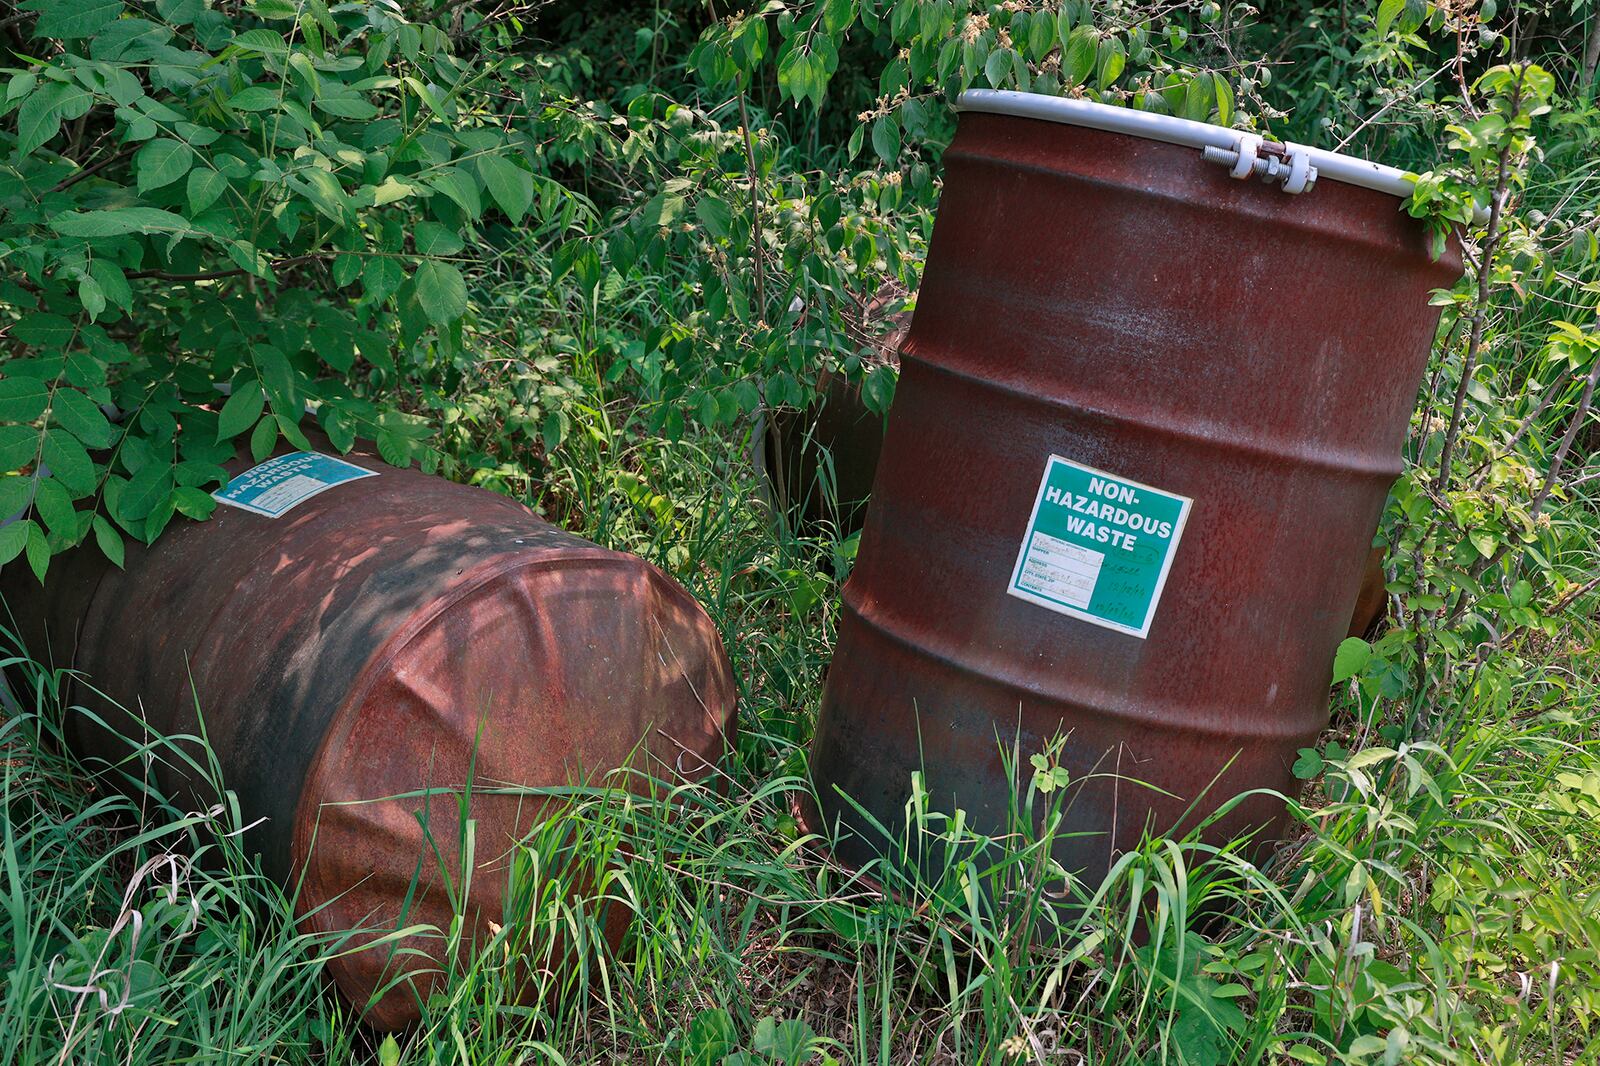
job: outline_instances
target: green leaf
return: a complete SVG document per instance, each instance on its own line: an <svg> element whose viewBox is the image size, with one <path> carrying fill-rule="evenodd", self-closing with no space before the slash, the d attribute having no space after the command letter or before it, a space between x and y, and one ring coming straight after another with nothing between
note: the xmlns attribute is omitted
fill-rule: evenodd
<svg viewBox="0 0 1600 1066"><path fill-rule="evenodd" d="M69 40L88 38L119 18L124 8L123 0L30 0L23 8L42 12L34 31L35 37Z"/></svg>
<svg viewBox="0 0 1600 1066"><path fill-rule="evenodd" d="M328 171L318 167L308 167L295 184L305 194L317 211L341 226L349 220L350 208L348 197L336 178Z"/></svg>
<svg viewBox="0 0 1600 1066"><path fill-rule="evenodd" d="M70 495L56 478L45 478L38 480L33 502L36 515L55 536L69 542L76 540L78 529L77 513Z"/></svg>
<svg viewBox="0 0 1600 1066"><path fill-rule="evenodd" d="M41 434L38 429L25 425L0 425L0 473L11 472L32 464L37 457L41 441Z"/></svg>
<svg viewBox="0 0 1600 1066"><path fill-rule="evenodd" d="M95 491L98 481L94 464L81 443L69 433L60 428L52 428L46 432L42 454L43 461L50 469L52 475L60 480L70 491L79 496L89 495Z"/></svg>
<svg viewBox="0 0 1600 1066"><path fill-rule="evenodd" d="M414 287L418 302L425 314L435 325L444 326L462 316L467 309L468 297L466 286L461 274L453 265L430 260L419 265L414 277Z"/></svg>
<svg viewBox="0 0 1600 1066"><path fill-rule="evenodd" d="M1479 554L1486 559L1491 558L1495 553L1499 545L1498 539L1492 532L1481 530L1473 530L1468 533L1468 540Z"/></svg>
<svg viewBox="0 0 1600 1066"><path fill-rule="evenodd" d="M534 190L533 176L500 155L488 154L479 157L477 161L478 171L495 202L513 222L520 221L531 206Z"/></svg>
<svg viewBox="0 0 1600 1066"><path fill-rule="evenodd" d="M991 86L997 88L1001 86L1012 69L1012 50L1005 48L997 48L989 54L984 65L984 73Z"/></svg>
<svg viewBox="0 0 1600 1066"><path fill-rule="evenodd" d="M404 271L399 262L386 256L376 256L365 261L362 271L363 288L367 300L374 303L381 303L396 292L405 281Z"/></svg>
<svg viewBox="0 0 1600 1066"><path fill-rule="evenodd" d="M263 86L249 86L227 99L227 106L235 110L250 112L267 111L278 107L283 98L280 91Z"/></svg>
<svg viewBox="0 0 1600 1066"><path fill-rule="evenodd" d="M255 462L260 463L270 455L276 445L278 437L278 423L270 415L262 418L252 432L249 443L250 453Z"/></svg>
<svg viewBox="0 0 1600 1066"><path fill-rule="evenodd" d="M8 564L20 555L28 543L33 524L30 519L0 525L0 567Z"/></svg>
<svg viewBox="0 0 1600 1066"><path fill-rule="evenodd" d="M901 145L901 131L898 117L893 114L878 117L874 123L872 131L872 143L875 151L883 162L893 164L897 162Z"/></svg>
<svg viewBox="0 0 1600 1066"><path fill-rule="evenodd" d="M49 226L63 236L87 238L114 236L137 233L151 233L162 232L189 233L196 232L183 217L172 212L147 207L128 207L84 212L63 212L50 219Z"/></svg>
<svg viewBox="0 0 1600 1066"><path fill-rule="evenodd" d="M1372 655L1372 649L1370 644L1358 637L1351 637L1342 641L1337 649L1334 661L1332 683L1338 684L1358 674L1366 666Z"/></svg>
<svg viewBox="0 0 1600 1066"><path fill-rule="evenodd" d="M124 489L119 500L120 511L125 520L136 521L150 515L160 503L167 499L174 487L172 466L168 463L159 461L146 464L135 474Z"/></svg>
<svg viewBox="0 0 1600 1066"><path fill-rule="evenodd" d="M1110 37L1100 42L1096 71L1096 85L1102 89L1109 88L1120 76L1126 66L1126 49L1120 38Z"/></svg>
<svg viewBox="0 0 1600 1066"><path fill-rule="evenodd" d="M1062 77L1069 86L1083 84L1094 69L1097 55L1097 43L1093 31L1084 25L1071 31L1063 62Z"/></svg>
<svg viewBox="0 0 1600 1066"><path fill-rule="evenodd" d="M61 315L35 312L25 315L12 329L12 336L30 346L50 350L59 350L70 344L76 332L76 328L70 320Z"/></svg>
<svg viewBox="0 0 1600 1066"><path fill-rule="evenodd" d="M27 156L56 136L63 120L79 117L87 111L93 100L88 93L75 85L53 81L28 95L18 112L18 125L17 154Z"/></svg>
<svg viewBox="0 0 1600 1066"><path fill-rule="evenodd" d="M297 420L275 412L273 416L281 433L295 448L305 451L313 450L312 444L301 429Z"/></svg>
<svg viewBox="0 0 1600 1066"><path fill-rule="evenodd" d="M1322 772L1324 764L1318 752L1313 748L1299 748L1298 757L1291 769L1292 774L1299 780L1310 780Z"/></svg>
<svg viewBox="0 0 1600 1066"><path fill-rule="evenodd" d="M201 166L190 171L186 184L186 198L191 214L198 214L219 199L228 186L227 178L217 171Z"/></svg>
<svg viewBox="0 0 1600 1066"><path fill-rule="evenodd" d="M137 187L141 193L170 184L188 172L193 160L193 152L186 144L172 139L163 138L150 141L140 148L134 160L137 177Z"/></svg>
<svg viewBox="0 0 1600 1066"><path fill-rule="evenodd" d="M1386 37L1396 18L1405 8L1406 0L1381 0L1376 17L1376 29L1379 37Z"/></svg>
<svg viewBox="0 0 1600 1066"><path fill-rule="evenodd" d="M26 377L9 377L0 379L0 419L9 422L30 422L42 415L49 402L49 390L42 380Z"/></svg>
<svg viewBox="0 0 1600 1066"><path fill-rule="evenodd" d="M197 521L208 519L218 505L217 500L210 494L193 487L176 487L173 492L173 500L175 508L179 513Z"/></svg>
<svg viewBox="0 0 1600 1066"><path fill-rule="evenodd" d="M732 214L727 203L714 195L708 194L701 197L695 207L696 216L709 234L714 238L721 239L729 236Z"/></svg>
<svg viewBox="0 0 1600 1066"><path fill-rule="evenodd" d="M441 171L431 179L431 185L455 202L469 218L476 220L482 213L481 201L476 183L463 171L452 166Z"/></svg>
<svg viewBox="0 0 1600 1066"><path fill-rule="evenodd" d="M0 478L0 522L13 517L29 506L33 498L36 479L33 475L14 475Z"/></svg>
<svg viewBox="0 0 1600 1066"><path fill-rule="evenodd" d="M86 275L79 281L78 292L79 301L88 315L91 322L95 320L104 312L106 305L106 300L104 292L97 281L90 275Z"/></svg>
<svg viewBox="0 0 1600 1066"><path fill-rule="evenodd" d="M92 521L92 527L97 545L108 560L120 569L124 567L125 555L124 543L121 536L104 516L95 514Z"/></svg>
<svg viewBox="0 0 1600 1066"><path fill-rule="evenodd" d="M456 254L464 248L464 243L459 235L450 229L436 222L426 221L415 224L413 231L413 239L418 254L428 256L447 256Z"/></svg>
<svg viewBox="0 0 1600 1066"><path fill-rule="evenodd" d="M218 419L217 442L235 437L249 428L259 420L265 408L265 395L259 381L252 379L237 386L221 408Z"/></svg>
<svg viewBox="0 0 1600 1066"><path fill-rule="evenodd" d="M52 422L65 428L90 448L108 448L115 438L115 430L97 405L83 393L69 388L57 388L51 403Z"/></svg>

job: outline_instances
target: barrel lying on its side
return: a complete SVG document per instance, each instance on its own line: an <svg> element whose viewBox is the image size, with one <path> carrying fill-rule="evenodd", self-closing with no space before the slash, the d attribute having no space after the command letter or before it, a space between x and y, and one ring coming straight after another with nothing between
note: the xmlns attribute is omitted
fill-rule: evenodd
<svg viewBox="0 0 1600 1066"><path fill-rule="evenodd" d="M460 821L453 797L416 793L477 783L470 807L476 827L469 921L481 941L490 922L502 922L512 846L548 811L547 801L507 793L505 786L560 786L629 764L663 778L707 774L735 726L735 685L715 627L691 596L654 566L555 528L512 500L383 463L359 449L342 475L322 459L275 482L268 512L302 495L276 518L224 505L208 522L174 525L152 548L130 550L124 571L110 566L90 547L58 561L45 590L11 568L4 591L34 656L77 669L163 735L197 733L201 722L246 820L266 819L247 837L271 875L299 886L299 910L317 930L394 926L420 865L420 884L402 921L449 927L451 912L434 854L456 861ZM347 954L328 964L338 986L359 1007L400 973L427 969L427 959L375 949ZM433 978L422 974L388 989L365 1015L375 1026L394 1027L413 1020ZM128 747L79 718L70 727L69 743L89 759L124 759ZM212 802L200 784L170 765L157 769L162 787L197 804ZM625 915L605 916L613 947L625 928ZM313 495L316 479L357 476ZM417 816L427 806L429 845Z"/></svg>

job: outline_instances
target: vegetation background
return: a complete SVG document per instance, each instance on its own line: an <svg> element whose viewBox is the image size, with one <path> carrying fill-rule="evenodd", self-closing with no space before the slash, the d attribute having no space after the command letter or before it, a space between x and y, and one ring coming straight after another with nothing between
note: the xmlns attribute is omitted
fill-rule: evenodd
<svg viewBox="0 0 1600 1066"><path fill-rule="evenodd" d="M338 448L370 437L385 455L530 501L555 521L658 562L692 590L722 627L741 687L741 738L717 787L679 789L680 813L596 791L530 839L518 891L530 906L426 1005L421 1027L380 1041L321 986L318 962L348 945L297 931L291 893L264 881L232 837L237 811L186 812L136 778L113 793L60 750L63 676L16 653L0 768L8 814L0 831L0 1053L7 1061L938 1062L1587 1062L1600 1060L1600 762L1595 721L1600 563L1597 297L1600 293L1600 11L1593 0L1223 4L1215 0L772 0L758 5L427 0L29 0L0 10L0 514L0 561L44 573L57 553L88 543L115 561L174 522L206 519L228 455L300 440L306 406ZM1056 823L1019 826L1013 861L982 869L957 864L882 892L826 864L790 817L854 539L843 528L800 536L759 507L766 488L748 457L763 411L806 407L824 369L856 377L878 411L892 399L895 372L874 358L878 320L913 294L934 211L953 94L968 85L1032 88L1220 122L1364 155L1421 173L1412 212L1465 233L1469 274L1442 303L1440 336L1380 539L1389 546L1390 621L1380 637L1340 647L1331 730L1301 758L1291 840L1266 868L1190 839L1151 839L1100 884L1073 887L1087 905L1059 947L1026 945L1047 904L1037 870ZM566 887L587 884L637 912L627 953L540 979L562 987L535 1009L516 1003L514 956L546 958L589 921ZM1046 803L1060 791L1048 750L1018 772ZM174 738L132 754L198 759ZM955 832L931 814L913 832Z"/></svg>

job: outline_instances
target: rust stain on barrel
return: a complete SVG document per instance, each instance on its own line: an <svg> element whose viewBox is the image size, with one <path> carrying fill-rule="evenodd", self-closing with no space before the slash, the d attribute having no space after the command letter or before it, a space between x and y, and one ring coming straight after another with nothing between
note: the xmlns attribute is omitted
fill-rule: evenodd
<svg viewBox="0 0 1600 1066"><path fill-rule="evenodd" d="M1296 792L1290 765L1326 724L1332 652L1347 628L1438 320L1427 295L1460 276L1459 250L1430 261L1422 224L1404 215L1395 197L1326 179L1303 197L1229 177L1190 148L1038 120L967 112L947 156L944 191L854 572L845 587L839 641L819 716L811 768L825 818L850 830L839 854L860 864L885 848L844 794L890 829L902 826L912 772L923 771L932 810L965 810L976 829L1001 832L1009 799L1000 753L1017 741L1025 758L1060 733L1076 790L1058 859L1093 884L1143 832L1182 829L1224 800L1256 787ZM1006 594L1045 464L1051 454L1194 500L1146 639L1097 626ZM1207 832L1215 842L1250 828L1271 837L1283 805L1255 796Z"/></svg>
<svg viewBox="0 0 1600 1066"><path fill-rule="evenodd" d="M246 822L263 819L245 838L270 875L294 887L305 923L322 932L426 923L448 931L452 914L433 849L454 863L462 840L455 793L475 780L469 815L478 823L466 941L486 941L489 922L504 923L508 862L516 844L551 807L551 801L506 791L595 780L628 762L663 779L703 777L719 757L736 724L734 680L715 626L689 594L651 564L557 529L514 500L386 464L360 448L346 459L379 474L330 488L274 520L223 505L207 523L177 523L151 548L130 550L125 572L111 567L90 547L61 559L42 593L31 577L9 567L4 591L34 654L77 669L164 735L197 734L202 726ZM367 1012L369 1022L388 1029L415 1019L443 961L438 940L410 939L420 956L377 950L341 954L327 969L356 1006L401 977ZM68 741L90 760L126 759L128 746L74 715ZM159 784L185 802L211 803L199 777L171 761L156 768ZM602 921L615 948L627 919L614 908ZM406 914L401 905L420 870L419 886ZM426 810L431 846L417 817Z"/></svg>

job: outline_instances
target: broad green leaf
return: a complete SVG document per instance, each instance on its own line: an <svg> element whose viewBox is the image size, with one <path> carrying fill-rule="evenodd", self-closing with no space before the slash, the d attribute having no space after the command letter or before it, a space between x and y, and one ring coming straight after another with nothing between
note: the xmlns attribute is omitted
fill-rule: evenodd
<svg viewBox="0 0 1600 1066"><path fill-rule="evenodd" d="M297 420L275 412L273 416L281 433L295 448L306 451L313 450L311 443L301 429Z"/></svg>
<svg viewBox="0 0 1600 1066"><path fill-rule="evenodd" d="M188 172L193 161L193 153L189 146L176 140L161 138L148 142L139 149L134 160L138 189L141 193L170 184Z"/></svg>
<svg viewBox="0 0 1600 1066"><path fill-rule="evenodd" d="M374 303L381 303L396 292L405 281L404 271L398 260L385 256L375 256L366 260L362 269L362 279L364 292L367 300Z"/></svg>
<svg viewBox="0 0 1600 1066"><path fill-rule="evenodd" d="M175 508L181 514L198 521L208 519L218 505L217 500L211 495L196 488L188 487L176 487L172 496Z"/></svg>
<svg viewBox="0 0 1600 1066"><path fill-rule="evenodd" d="M1298 757L1291 769L1292 774L1299 780L1310 780L1322 772L1324 765L1319 753L1313 748L1299 748Z"/></svg>
<svg viewBox="0 0 1600 1066"><path fill-rule="evenodd" d="M349 199L338 181L330 172L319 167L309 167L301 175L297 184L317 210L332 221L343 225L349 220L350 210Z"/></svg>
<svg viewBox="0 0 1600 1066"><path fill-rule="evenodd" d="M228 98L227 105L236 110L250 112L266 111L278 107L283 98L280 91L263 86L250 86Z"/></svg>
<svg viewBox="0 0 1600 1066"><path fill-rule="evenodd" d="M221 173L202 166L190 171L186 184L186 198L192 214L199 214L212 204L221 196L228 186L228 181Z"/></svg>
<svg viewBox="0 0 1600 1066"><path fill-rule="evenodd" d="M124 518L133 521L145 518L153 512L159 503L165 500L174 488L171 464L163 462L151 462L141 468L132 478L121 494L119 505Z"/></svg>
<svg viewBox="0 0 1600 1066"><path fill-rule="evenodd" d="M264 28L257 28L235 36L230 42L230 47L259 53L265 55L282 57L288 55L288 46L281 34Z"/></svg>
<svg viewBox="0 0 1600 1066"><path fill-rule="evenodd" d="M419 266L414 276L414 288L418 302L425 314L435 325L444 326L460 317L467 310L468 294L462 275L452 264L429 260Z"/></svg>
<svg viewBox="0 0 1600 1066"><path fill-rule="evenodd" d="M513 222L520 221L531 206L534 190L532 175L500 155L487 154L477 158L477 169L494 201Z"/></svg>
<svg viewBox="0 0 1600 1066"><path fill-rule="evenodd" d="M24 101L18 112L16 151L22 155L28 155L55 137L63 121L76 118L86 113L92 102L91 96L77 85L52 81L30 94Z"/></svg>
<svg viewBox="0 0 1600 1066"><path fill-rule="evenodd" d="M1099 88L1104 89L1108 88L1117 81L1126 66L1126 48L1121 39L1113 36L1101 41L1099 46L1096 70L1096 83Z"/></svg>
<svg viewBox="0 0 1600 1066"><path fill-rule="evenodd" d="M398 201L415 193L415 187L397 180L392 175L385 178L383 182L373 189L373 206L381 206Z"/></svg>
<svg viewBox="0 0 1600 1066"><path fill-rule="evenodd" d="M476 220L482 213L481 201L476 183L463 171L458 168L451 167L440 171L431 179L430 184L437 190L443 193L453 201L472 219Z"/></svg>
<svg viewBox="0 0 1600 1066"><path fill-rule="evenodd" d="M712 237L719 239L726 238L729 234L732 215L731 210L726 202L715 195L708 194L701 197L696 204L695 211L697 218Z"/></svg>
<svg viewBox="0 0 1600 1066"><path fill-rule="evenodd" d="M1097 52L1097 42L1093 31L1084 25L1071 31L1062 66L1062 77L1068 85L1079 85L1085 82L1095 67Z"/></svg>
<svg viewBox="0 0 1600 1066"><path fill-rule="evenodd" d="M425 221L416 224L413 231L413 238L417 252L421 255L430 256L449 256L460 252L464 247L464 242L456 232L436 222Z"/></svg>
<svg viewBox="0 0 1600 1066"><path fill-rule="evenodd" d="M157 12L169 23L180 26L190 24L206 10L203 0L157 0Z"/></svg>
<svg viewBox="0 0 1600 1066"><path fill-rule="evenodd" d="M97 474L93 463L82 444L68 432L60 428L52 428L47 430L42 451L42 462L49 467L52 476L59 478L66 487L77 496L84 496L93 493L97 486Z"/></svg>
<svg viewBox="0 0 1600 1066"><path fill-rule="evenodd" d="M26 509L33 499L36 479L33 475L9 475L0 478L0 522L10 518Z"/></svg>
<svg viewBox="0 0 1600 1066"><path fill-rule="evenodd" d="M27 425L2 425L0 429L0 474L18 470L22 467L32 465L38 456L42 435L38 429Z"/></svg>
<svg viewBox="0 0 1600 1066"><path fill-rule="evenodd" d="M984 72L990 86L998 88L1004 84L1007 75L1011 73L1013 52L1006 48L997 48L988 55L984 65Z"/></svg>
<svg viewBox="0 0 1600 1066"><path fill-rule="evenodd" d="M122 0L30 0L24 7L30 10L38 10L40 14L34 33L34 37L73 40L91 37L121 16L124 6Z"/></svg>
<svg viewBox="0 0 1600 1066"><path fill-rule="evenodd" d="M1381 0L1376 17L1376 29L1379 37L1386 37L1397 16L1404 10L1407 0Z"/></svg>
<svg viewBox="0 0 1600 1066"><path fill-rule="evenodd" d="M44 382L35 378L18 376L0 379L0 419L9 422L31 422L43 413L49 402L49 390Z"/></svg>
<svg viewBox="0 0 1600 1066"><path fill-rule="evenodd" d="M1353 637L1342 641L1338 647L1334 659L1332 683L1337 684L1347 680L1361 672L1371 658L1372 652L1371 645L1361 638Z"/></svg>
<svg viewBox="0 0 1600 1066"><path fill-rule="evenodd" d="M264 461L273 451L278 439L278 424L270 415L262 418L257 424L250 437L249 446L252 457L256 463Z"/></svg>
<svg viewBox="0 0 1600 1066"><path fill-rule="evenodd" d="M410 465L412 456L412 442L402 435L383 429L376 434L375 442L381 457L392 466L403 467Z"/></svg>
<svg viewBox="0 0 1600 1066"><path fill-rule="evenodd" d="M18 557L24 550L28 542L30 533L33 527L31 520L23 520L0 525L0 566L4 566Z"/></svg>
<svg viewBox="0 0 1600 1066"><path fill-rule="evenodd" d="M115 438L116 432L97 404L81 392L68 388L57 388L51 401L52 422L65 428L90 448L108 448Z"/></svg>
<svg viewBox="0 0 1600 1066"><path fill-rule="evenodd" d="M78 529L77 511L71 497L56 478L43 478L38 481L33 502L35 513L54 536L69 541L76 540Z"/></svg>
<svg viewBox="0 0 1600 1066"><path fill-rule="evenodd" d="M125 564L125 549L122 537L104 516L97 514L93 516L92 527L96 542L101 551L109 561L120 569Z"/></svg>
<svg viewBox="0 0 1600 1066"><path fill-rule="evenodd" d="M260 419L265 407L265 394L259 382L252 378L236 387L221 409L218 420L217 440L221 441L233 438L252 426Z"/></svg>
<svg viewBox="0 0 1600 1066"><path fill-rule="evenodd" d="M87 275L80 279L78 290L78 298L91 322L98 318L104 312L106 305L105 295L98 282L91 276Z"/></svg>
<svg viewBox="0 0 1600 1066"><path fill-rule="evenodd" d="M872 133L873 146L880 159L887 163L893 164L897 162L901 145L901 132L898 117L893 114L877 117L874 122Z"/></svg>
<svg viewBox="0 0 1600 1066"><path fill-rule="evenodd" d="M59 350L70 344L77 330L72 321L58 314L35 312L26 315L16 323L12 331L13 337L32 347L50 350Z"/></svg>
<svg viewBox="0 0 1600 1066"><path fill-rule="evenodd" d="M50 219L49 226L62 236L89 238L115 236L136 233L197 233L181 215L159 209L142 207L126 207L84 212L64 212Z"/></svg>

